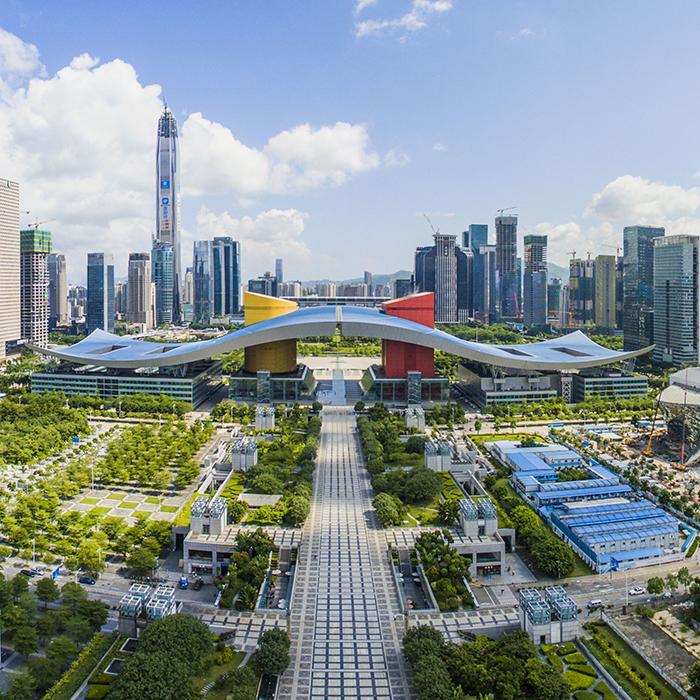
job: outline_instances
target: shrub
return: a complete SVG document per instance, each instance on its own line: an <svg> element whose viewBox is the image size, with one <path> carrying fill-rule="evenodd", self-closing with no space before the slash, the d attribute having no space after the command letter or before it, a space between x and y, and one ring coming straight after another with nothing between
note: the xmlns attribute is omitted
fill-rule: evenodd
<svg viewBox="0 0 700 700"><path fill-rule="evenodd" d="M563 678L571 687L573 691L584 690L588 688L592 683L592 679L590 676L582 674L572 670L568 670L563 673Z"/></svg>
<svg viewBox="0 0 700 700"><path fill-rule="evenodd" d="M590 691L586 690L579 690L574 693L573 697L577 700L600 700L599 695L595 692Z"/></svg>
<svg viewBox="0 0 700 700"><path fill-rule="evenodd" d="M564 665L561 659L555 653L551 652L546 655L546 656L552 666L557 672L562 673L564 672Z"/></svg>
<svg viewBox="0 0 700 700"><path fill-rule="evenodd" d="M587 663L577 663L575 664L569 664L569 668L572 670L582 674L591 676L592 678L596 678L597 674L595 670Z"/></svg>
<svg viewBox="0 0 700 700"><path fill-rule="evenodd" d="M602 696L603 700L616 700L617 696L615 694L603 680L601 680L595 685L594 689Z"/></svg>
<svg viewBox="0 0 700 700"><path fill-rule="evenodd" d="M89 686L86 696L86 700L102 700L108 693L110 689L109 685L96 684Z"/></svg>
<svg viewBox="0 0 700 700"><path fill-rule="evenodd" d="M582 653L578 651L576 651L565 655L564 658L569 665L576 664L585 664L586 660Z"/></svg>

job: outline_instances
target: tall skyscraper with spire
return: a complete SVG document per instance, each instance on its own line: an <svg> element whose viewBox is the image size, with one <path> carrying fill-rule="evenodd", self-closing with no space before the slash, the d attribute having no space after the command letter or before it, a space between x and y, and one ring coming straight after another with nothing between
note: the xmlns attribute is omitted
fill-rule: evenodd
<svg viewBox="0 0 700 700"><path fill-rule="evenodd" d="M153 270L157 301L160 308L156 309L157 323L166 323L180 319L181 254L180 247L180 211L178 145L177 121L166 105L158 121L156 160L156 224L153 250L160 250L161 257L166 246L172 248L172 278L168 275L156 276L155 254ZM169 289L164 288L165 283L169 285Z"/></svg>

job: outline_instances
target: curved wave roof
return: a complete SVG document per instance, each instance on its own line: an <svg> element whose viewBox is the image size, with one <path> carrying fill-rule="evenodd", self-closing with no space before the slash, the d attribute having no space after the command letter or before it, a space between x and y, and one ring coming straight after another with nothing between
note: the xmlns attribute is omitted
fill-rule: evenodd
<svg viewBox="0 0 700 700"><path fill-rule="evenodd" d="M29 346L37 352L73 363L128 369L177 365L197 361L234 350L270 342L316 336L332 336L338 327L343 335L400 341L447 352L469 360L505 368L541 370L574 370L614 363L648 353L654 346L630 352L617 352L600 346L580 331L540 342L517 345L486 344L460 339L441 330L387 314L377 309L349 306L326 306L299 309L293 312L238 329L214 339L183 343L160 343L119 336L99 330L93 331L87 338L67 348Z"/></svg>

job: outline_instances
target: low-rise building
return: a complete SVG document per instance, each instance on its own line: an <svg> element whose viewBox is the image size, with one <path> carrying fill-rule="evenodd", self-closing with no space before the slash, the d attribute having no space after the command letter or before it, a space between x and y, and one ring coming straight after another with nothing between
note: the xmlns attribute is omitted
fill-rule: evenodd
<svg viewBox="0 0 700 700"><path fill-rule="evenodd" d="M258 460L258 450L257 443L254 439L246 437L234 436L231 441L231 463L233 471L245 471L256 465Z"/></svg>
<svg viewBox="0 0 700 700"><path fill-rule="evenodd" d="M573 375L573 400L577 403L582 402L594 396L622 398L644 397L649 392L648 380L646 376L626 373L599 368L592 370L583 370L579 373Z"/></svg>
<svg viewBox="0 0 700 700"><path fill-rule="evenodd" d="M275 428L275 408L269 405L257 405L255 412L255 428L261 430L270 430Z"/></svg>
<svg viewBox="0 0 700 700"><path fill-rule="evenodd" d="M544 589L544 596L539 589L527 588L521 589L518 593L521 628L527 633L533 643L537 645L554 644L575 640L580 634L577 606L561 586L552 586Z"/></svg>
<svg viewBox="0 0 700 700"><path fill-rule="evenodd" d="M426 441L424 448L424 461L426 468L438 471L448 471L452 464L452 447L449 442L442 440Z"/></svg>

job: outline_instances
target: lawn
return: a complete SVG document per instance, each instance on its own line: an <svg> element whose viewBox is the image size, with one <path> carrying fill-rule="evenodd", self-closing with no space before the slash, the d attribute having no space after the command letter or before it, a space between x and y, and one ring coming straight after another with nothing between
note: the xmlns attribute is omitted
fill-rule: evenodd
<svg viewBox="0 0 700 700"><path fill-rule="evenodd" d="M100 503L101 499L90 497L86 497L79 501L83 504L95 505L99 503Z"/></svg>
<svg viewBox="0 0 700 700"><path fill-rule="evenodd" d="M111 493L105 498L112 500L118 500L120 501L124 498L124 494L115 493Z"/></svg>
<svg viewBox="0 0 700 700"><path fill-rule="evenodd" d="M147 496L145 500L146 503L159 505L160 504L162 499L159 498L154 496Z"/></svg>
<svg viewBox="0 0 700 700"><path fill-rule="evenodd" d="M179 510L178 506L170 505L162 505L160 506L160 510L161 512L170 513L175 513Z"/></svg>
<svg viewBox="0 0 700 700"><path fill-rule="evenodd" d="M437 510L429 506L418 506L411 505L407 506L408 522L403 524L408 527L415 527L416 523L411 517L418 521L418 524L426 526L435 525L439 524L437 518Z"/></svg>
<svg viewBox="0 0 700 700"><path fill-rule="evenodd" d="M223 675L231 672L239 666L245 655L243 652L235 652L233 658L230 662L220 665L214 664L203 674L193 679L193 686L197 695L204 686ZM225 698L227 694L230 694L230 690L220 695L217 695L217 690L212 690L206 694L206 698Z"/></svg>
<svg viewBox="0 0 700 700"><path fill-rule="evenodd" d="M122 501L120 505L118 506L121 508L128 509L132 509L136 508L140 504L137 502Z"/></svg>
<svg viewBox="0 0 700 700"><path fill-rule="evenodd" d="M461 500L464 496L461 490L452 477L449 472L439 472L443 480L442 495L446 500Z"/></svg>
<svg viewBox="0 0 700 700"><path fill-rule="evenodd" d="M90 510L90 514L102 516L106 515L111 511L111 507L99 506L95 507Z"/></svg>
<svg viewBox="0 0 700 700"><path fill-rule="evenodd" d="M634 700L643 700L644 696L637 685L616 667L607 649L599 643L600 639L611 645L613 649L627 666L635 671L635 677L641 676L651 686L660 700L680 700L681 696L665 683L637 652L628 645L609 627L603 623L590 623L585 627L594 634L591 639L584 639L583 643L608 671L630 696Z"/></svg>
<svg viewBox="0 0 700 700"><path fill-rule="evenodd" d="M201 495L196 490L190 497L187 502L183 505L178 514L175 520L175 526L185 526L189 525L190 521L190 510L191 506L197 497Z"/></svg>

